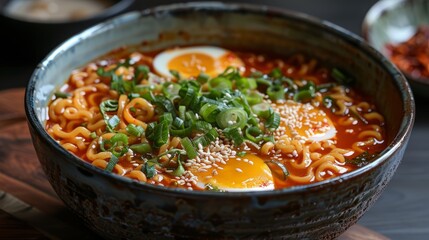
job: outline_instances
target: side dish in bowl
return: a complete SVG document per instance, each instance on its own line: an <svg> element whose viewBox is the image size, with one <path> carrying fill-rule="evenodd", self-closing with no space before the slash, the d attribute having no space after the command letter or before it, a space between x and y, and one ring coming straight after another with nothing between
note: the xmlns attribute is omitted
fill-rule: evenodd
<svg viewBox="0 0 429 240"><path fill-rule="evenodd" d="M51 53L35 71L26 91L26 108L30 129L40 162L52 185L62 200L97 233L106 238L277 238L334 238L354 223L378 197L391 178L403 155L414 119L414 102L408 85L403 76L380 54L353 35L335 26L301 14L246 5L211 3L191 3L160 7L138 13L131 13L94 27L74 37Z"/></svg>
<svg viewBox="0 0 429 240"><path fill-rule="evenodd" d="M426 13L429 8L429 2L425 0L387 0L383 1L378 1L368 12L363 23L363 35L370 44L389 58L404 74L410 82L414 92L420 96L427 96L429 91L429 15Z"/></svg>

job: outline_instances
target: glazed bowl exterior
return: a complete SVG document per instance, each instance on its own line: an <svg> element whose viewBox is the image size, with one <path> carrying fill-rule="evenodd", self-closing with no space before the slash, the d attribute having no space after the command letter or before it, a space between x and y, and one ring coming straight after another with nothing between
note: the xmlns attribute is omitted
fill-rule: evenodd
<svg viewBox="0 0 429 240"><path fill-rule="evenodd" d="M76 20L52 21L33 21L26 19L18 18L10 14L6 10L6 5L15 0L7 0L5 1L0 1L0 23L2 30L5 34L2 34L2 42L5 47L1 50L7 57L0 59L0 63L5 63L7 64L11 62L28 64L30 63L35 65L39 62L55 47L64 41L87 28L120 14L130 10L135 0L112 0L112 5L99 13L85 18Z"/></svg>
<svg viewBox="0 0 429 240"><path fill-rule="evenodd" d="M382 0L384 1L379 1L373 5L366 15L362 27L362 32L365 39L371 45L386 56L389 57L386 47L386 44L397 44L405 41L412 37L417 31L419 26L429 26L429 1L425 0ZM429 78L421 77L414 77L404 71L403 73L409 81L414 93L419 96L428 97L429 89Z"/></svg>
<svg viewBox="0 0 429 240"><path fill-rule="evenodd" d="M401 73L383 56L354 35L329 23L301 14L258 6L215 3L188 3L155 8L141 12L133 12L96 26L74 37L53 51L36 69L27 88L25 101L30 131L41 164L50 182L60 198L92 229L105 238L115 239L216 238L261 238L330 239L336 237L357 221L379 196L392 177L403 156L415 117L414 102L409 86ZM286 55L298 52L319 58L323 64L341 67L354 74L357 80L357 86L362 92L371 96L386 120L386 127L389 145L374 162L354 172L318 183L273 191L253 192L202 192L167 188L141 183L103 171L79 159L64 149L48 135L44 128L47 106L55 89L65 81L72 70L82 66L93 59L121 46L139 43L144 50L154 50L172 46L193 44L218 45L235 49L246 49Z"/></svg>

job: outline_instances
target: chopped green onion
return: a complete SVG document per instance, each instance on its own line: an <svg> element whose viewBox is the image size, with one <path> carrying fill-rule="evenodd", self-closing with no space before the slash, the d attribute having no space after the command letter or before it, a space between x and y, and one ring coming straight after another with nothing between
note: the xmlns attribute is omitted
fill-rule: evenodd
<svg viewBox="0 0 429 240"><path fill-rule="evenodd" d="M99 108L107 127L108 131L113 132L113 128L112 127L109 123L109 115L108 117L107 112L111 112L119 110L118 109L118 101L116 100L106 100L101 103L100 104Z"/></svg>
<svg viewBox="0 0 429 240"><path fill-rule="evenodd" d="M148 79L148 75L150 71L149 67L145 65L140 65L135 68L134 79L134 81L137 83L139 80Z"/></svg>
<svg viewBox="0 0 429 240"><path fill-rule="evenodd" d="M204 73L200 73L197 78L196 80L201 84L203 84L209 81L210 77L210 76Z"/></svg>
<svg viewBox="0 0 429 240"><path fill-rule="evenodd" d="M150 144L146 143L138 143L140 144L135 144L130 146L130 148L132 151L140 154L144 154L152 152L152 148L151 148Z"/></svg>
<svg viewBox="0 0 429 240"><path fill-rule="evenodd" d="M176 117L173 122L172 125L173 127L178 128L183 128L184 126L184 120L178 117Z"/></svg>
<svg viewBox="0 0 429 240"><path fill-rule="evenodd" d="M203 146L201 147L205 147L207 146L218 137L218 134L214 127L208 131L208 132L203 135L198 137L193 140L194 145L197 146L200 144Z"/></svg>
<svg viewBox="0 0 429 240"><path fill-rule="evenodd" d="M241 151L236 154L238 157L243 157L248 153L245 151Z"/></svg>
<svg viewBox="0 0 429 240"><path fill-rule="evenodd" d="M250 106L261 103L263 100L263 95L258 92L259 91L248 91L245 95L247 101Z"/></svg>
<svg viewBox="0 0 429 240"><path fill-rule="evenodd" d="M232 85L231 81L227 78L223 77L217 77L208 81L209 90L210 89L214 89L221 90L232 89Z"/></svg>
<svg viewBox="0 0 429 240"><path fill-rule="evenodd" d="M55 92L54 94L56 98L67 98L71 96L71 95L70 93L62 92Z"/></svg>
<svg viewBox="0 0 429 240"><path fill-rule="evenodd" d="M260 128L255 126L251 126L253 127L248 127L245 131L245 135L247 139L251 141L256 143L260 141L259 138L256 138L262 134L262 132Z"/></svg>
<svg viewBox="0 0 429 240"><path fill-rule="evenodd" d="M289 175L289 173L285 165L278 161L274 160L269 160L271 161L266 162L267 165L270 169L273 175L279 177L282 181L286 180ZM282 170L281 171L281 173L279 173L278 169Z"/></svg>
<svg viewBox="0 0 429 240"><path fill-rule="evenodd" d="M138 137L140 137L144 132L144 131L143 127L134 125L135 124L129 124L126 128L127 132L131 135Z"/></svg>
<svg viewBox="0 0 429 240"><path fill-rule="evenodd" d="M355 81L351 76L347 75L337 68L333 68L331 72L331 77L335 79L340 85L344 85L348 86L352 85Z"/></svg>
<svg viewBox="0 0 429 240"><path fill-rule="evenodd" d="M174 170L172 174L177 177L178 177L182 176L185 171L185 170L180 160L180 157L178 157L178 165L176 169Z"/></svg>
<svg viewBox="0 0 429 240"><path fill-rule="evenodd" d="M210 123L216 122L216 117L220 111L218 108L218 106L208 103L207 103L203 105L200 110L199 113L204 120Z"/></svg>
<svg viewBox="0 0 429 240"><path fill-rule="evenodd" d="M294 96L294 101L300 102L307 101L315 97L316 89L315 84L312 82L310 81L300 89Z"/></svg>
<svg viewBox="0 0 429 240"><path fill-rule="evenodd" d="M168 123L166 122L161 122L156 126L154 130L155 136L154 146L158 148L167 143L168 142L169 134Z"/></svg>
<svg viewBox="0 0 429 240"><path fill-rule="evenodd" d="M272 85L267 88L267 94L271 100L275 101L284 99L285 92L285 88L281 85Z"/></svg>
<svg viewBox="0 0 429 240"><path fill-rule="evenodd" d="M186 152L189 159L195 159L193 158L197 157L197 152L195 148L195 147L191 141L188 137L187 137L180 139L182 146Z"/></svg>
<svg viewBox="0 0 429 240"><path fill-rule="evenodd" d="M366 151L362 153L351 159L347 159L346 162L346 163L350 164L355 165L358 167L362 167L369 164L370 163L377 157L378 153L370 154L368 154L370 153Z"/></svg>
<svg viewBox="0 0 429 240"><path fill-rule="evenodd" d="M143 165L142 170L142 171L146 176L146 177L150 179L154 177L157 173L156 169L155 167L157 163L152 161L148 161Z"/></svg>
<svg viewBox="0 0 429 240"><path fill-rule="evenodd" d="M180 74L177 70L170 70L169 72L174 76L176 80L181 80L182 78Z"/></svg>
<svg viewBox="0 0 429 240"><path fill-rule="evenodd" d="M171 113L169 112L167 112L163 114L159 117L159 122L161 123L165 122L167 125L171 125L173 121L173 117Z"/></svg>
<svg viewBox="0 0 429 240"><path fill-rule="evenodd" d="M107 121L107 126L110 131L113 132L113 129L117 127L116 126L120 123L120 120L118 116L116 115L115 115Z"/></svg>
<svg viewBox="0 0 429 240"><path fill-rule="evenodd" d="M272 70L269 74L269 76L273 78L274 79L279 79L283 77L283 74L281 70L282 69L276 68Z"/></svg>
<svg viewBox="0 0 429 240"><path fill-rule="evenodd" d="M281 119L279 114L278 113L273 111L272 113L267 120L265 124L266 127L272 131L278 128L280 124L280 119Z"/></svg>
<svg viewBox="0 0 429 240"><path fill-rule="evenodd" d="M94 132L91 132L90 136L93 140L94 139L97 137L97 134Z"/></svg>
<svg viewBox="0 0 429 240"><path fill-rule="evenodd" d="M119 159L119 158L112 154L112 155L107 165L106 166L105 171L112 172L116 164L118 163Z"/></svg>
<svg viewBox="0 0 429 240"><path fill-rule="evenodd" d="M237 108L230 108L222 111L216 116L216 122L221 129L230 128L243 128L246 124L248 119L248 115L243 109Z"/></svg>
<svg viewBox="0 0 429 240"><path fill-rule="evenodd" d="M181 119L185 119L186 107L187 106L180 105L179 108L179 116Z"/></svg>
<svg viewBox="0 0 429 240"><path fill-rule="evenodd" d="M194 126L195 130L202 132L206 132L211 129L212 129L212 125L209 123L205 121L196 121Z"/></svg>
<svg viewBox="0 0 429 240"><path fill-rule="evenodd" d="M336 86L336 84L334 83L324 83L326 84L321 84L316 86L316 91L321 92L326 92L330 89Z"/></svg>
<svg viewBox="0 0 429 240"><path fill-rule="evenodd" d="M269 111L272 110L271 105L269 103L263 102L252 106L252 110L258 117L267 118L269 117Z"/></svg>
<svg viewBox="0 0 429 240"><path fill-rule="evenodd" d="M190 136L192 132L193 128L194 127L190 126L189 127L182 129L170 129L170 134L173 136L183 137Z"/></svg>
<svg viewBox="0 0 429 240"><path fill-rule="evenodd" d="M236 80L235 84L238 89L243 90L252 90L257 88L257 84L255 79L254 78L250 78L242 77L237 80Z"/></svg>
<svg viewBox="0 0 429 240"><path fill-rule="evenodd" d="M240 130L237 128L225 128L223 132L227 138L231 139L233 141L235 146L238 146L242 144L244 140L242 135L241 134Z"/></svg>

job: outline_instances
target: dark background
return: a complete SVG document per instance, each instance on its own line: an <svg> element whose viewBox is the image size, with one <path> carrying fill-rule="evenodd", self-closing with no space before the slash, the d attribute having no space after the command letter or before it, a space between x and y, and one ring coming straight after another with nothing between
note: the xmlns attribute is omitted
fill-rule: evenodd
<svg viewBox="0 0 429 240"><path fill-rule="evenodd" d="M429 148L426 140L429 135L429 120L428 97L417 96L416 100L417 110L417 117L414 130L403 161L391 182L381 197L376 203L364 216L358 223L393 239L429 239L429 186ZM336 24L358 35L361 33L361 24L366 13L377 0L356 0L352 1L336 0L273 0L269 1L233 1L241 3L257 3L302 12ZM0 51L0 90L25 86L35 66L42 59L41 55L31 62L25 61L27 57L24 43L18 57L22 61L8 61L15 58ZM178 1L154 0L136 0L132 8L141 9L157 5L172 3ZM36 36L28 36L27 41L31 41ZM8 34L2 32L0 39ZM5 23L0 21L0 26L4 27ZM3 45L3 48L11 47Z"/></svg>

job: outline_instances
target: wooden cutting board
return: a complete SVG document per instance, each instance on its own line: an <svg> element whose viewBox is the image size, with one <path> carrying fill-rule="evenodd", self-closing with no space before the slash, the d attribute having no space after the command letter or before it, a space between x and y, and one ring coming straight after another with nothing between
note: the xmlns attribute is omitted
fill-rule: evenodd
<svg viewBox="0 0 429 240"><path fill-rule="evenodd" d="M45 176L37 159L31 140L30 134L27 126L24 109L24 89L14 89L10 90L0 91L0 197L0 239L47 239L51 238L58 239L94 239L99 238L84 226L80 222L64 205L52 189ZM377 233L359 225L355 225L340 237L341 240L386 240L387 238Z"/></svg>

